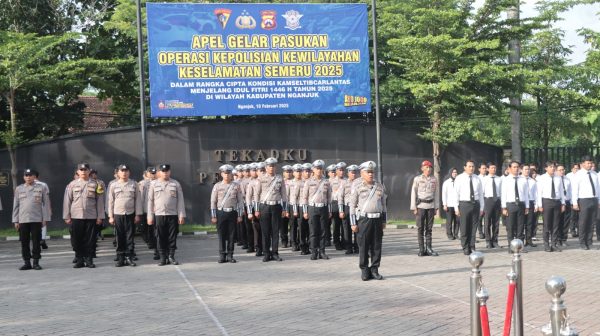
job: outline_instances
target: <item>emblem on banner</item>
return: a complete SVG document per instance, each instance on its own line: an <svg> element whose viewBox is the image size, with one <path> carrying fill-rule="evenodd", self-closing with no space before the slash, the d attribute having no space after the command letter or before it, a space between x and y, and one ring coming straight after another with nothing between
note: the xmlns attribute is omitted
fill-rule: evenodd
<svg viewBox="0 0 600 336"><path fill-rule="evenodd" d="M241 14L242 15L238 16L235 22L237 27L241 29L253 29L256 27L256 23L255 19L251 16L250 16L248 12L244 10Z"/></svg>
<svg viewBox="0 0 600 336"><path fill-rule="evenodd" d="M214 10L214 14L215 14L219 23L224 30L231 15L231 11L232 10L228 9L219 8Z"/></svg>
<svg viewBox="0 0 600 336"><path fill-rule="evenodd" d="M368 100L367 97L362 96L358 96L344 95L344 105L345 107L358 106L366 105Z"/></svg>
<svg viewBox="0 0 600 336"><path fill-rule="evenodd" d="M261 11L261 15L262 19L261 24L261 28L266 30L270 30L275 29L277 25L276 22L276 12L273 10L264 10L266 11Z"/></svg>
<svg viewBox="0 0 600 336"><path fill-rule="evenodd" d="M304 16L295 10L290 10L285 13L285 14L281 16L284 17L286 21L286 26L284 27L291 30L295 30L301 28L302 28L300 24L300 19Z"/></svg>

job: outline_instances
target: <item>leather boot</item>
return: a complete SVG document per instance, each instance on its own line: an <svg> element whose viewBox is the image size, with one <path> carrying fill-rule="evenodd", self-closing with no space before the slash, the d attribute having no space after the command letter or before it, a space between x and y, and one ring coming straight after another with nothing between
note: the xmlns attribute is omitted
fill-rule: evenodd
<svg viewBox="0 0 600 336"><path fill-rule="evenodd" d="M163 266L167 265L167 261L166 254L162 253L160 253L160 263L159 261L158 266Z"/></svg>
<svg viewBox="0 0 600 336"><path fill-rule="evenodd" d="M93 258L91 257L86 257L85 259L84 257L85 261L86 267L91 268L95 268L95 263L94 265Z"/></svg>
<svg viewBox="0 0 600 336"><path fill-rule="evenodd" d="M326 253L324 249L323 249L319 251L319 259L323 259L328 260L329 258L329 257Z"/></svg>
<svg viewBox="0 0 600 336"><path fill-rule="evenodd" d="M363 281L367 281L371 279L372 275L371 277L370 269L368 268L364 268L366 269L362 269L361 274L361 278Z"/></svg>
<svg viewBox="0 0 600 336"><path fill-rule="evenodd" d="M232 252L231 253L230 252L228 256L228 260L230 263L234 263L238 262L233 258L233 252Z"/></svg>
<svg viewBox="0 0 600 336"><path fill-rule="evenodd" d="M378 268L376 267L371 267L371 274L373 279L378 280L383 280L383 276L381 276L378 272Z"/></svg>
<svg viewBox="0 0 600 336"><path fill-rule="evenodd" d="M124 258L124 257L120 255L120 256L117 257L117 262L115 263L115 267L123 267L125 263Z"/></svg>
<svg viewBox="0 0 600 336"><path fill-rule="evenodd" d="M32 269L31 263L29 259L24 259L24 264L18 269L21 270L28 270Z"/></svg>
<svg viewBox="0 0 600 336"><path fill-rule="evenodd" d="M126 256L126 261L129 266L135 266L137 265L133 259L133 257L129 256L127 258Z"/></svg>
<svg viewBox="0 0 600 336"><path fill-rule="evenodd" d="M174 258L174 256L175 252L170 252L168 259L170 264L175 265L179 265L178 261Z"/></svg>
<svg viewBox="0 0 600 336"><path fill-rule="evenodd" d="M85 267L85 265L83 260L84 259L80 257L76 257L75 260L73 267L74 268L80 268Z"/></svg>
<svg viewBox="0 0 600 336"><path fill-rule="evenodd" d="M439 254L432 249L432 245L431 238L429 238L427 242L426 249L426 254L429 256L438 256Z"/></svg>
<svg viewBox="0 0 600 336"><path fill-rule="evenodd" d="M39 259L33 259L33 264L32 268L35 270L42 270L42 268L39 264Z"/></svg>
<svg viewBox="0 0 600 336"><path fill-rule="evenodd" d="M224 263L228 260L226 260L226 255L223 253L221 253L219 258L218 263Z"/></svg>
<svg viewBox="0 0 600 336"><path fill-rule="evenodd" d="M318 258L318 253L316 249L315 249L311 255L310 259L313 260L317 260Z"/></svg>
<svg viewBox="0 0 600 336"><path fill-rule="evenodd" d="M425 250L424 240L422 236L419 235L418 239L419 251L418 256L422 257L423 256L427 256L427 254Z"/></svg>

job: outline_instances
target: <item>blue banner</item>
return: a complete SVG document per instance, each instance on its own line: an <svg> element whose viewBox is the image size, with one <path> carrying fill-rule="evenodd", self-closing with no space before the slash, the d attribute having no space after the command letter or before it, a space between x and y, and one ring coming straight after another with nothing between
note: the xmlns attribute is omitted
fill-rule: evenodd
<svg viewBox="0 0 600 336"><path fill-rule="evenodd" d="M367 8L365 4L215 4L147 3L147 15L151 109L152 117L236 115L332 113L371 112Z"/></svg>

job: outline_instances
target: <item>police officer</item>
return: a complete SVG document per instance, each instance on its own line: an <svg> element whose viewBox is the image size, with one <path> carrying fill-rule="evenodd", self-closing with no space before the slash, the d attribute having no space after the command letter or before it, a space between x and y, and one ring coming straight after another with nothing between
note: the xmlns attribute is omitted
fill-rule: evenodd
<svg viewBox="0 0 600 336"><path fill-rule="evenodd" d="M462 250L465 255L470 255L475 248L475 236L479 219L483 214L484 203L483 192L481 181L474 173L475 168L473 160L466 160L464 167L464 172L456 177L455 186L456 199L458 203L453 205L457 210L456 214L460 217L460 234Z"/></svg>
<svg viewBox="0 0 600 336"><path fill-rule="evenodd" d="M317 160L312 163L313 176L308 179L305 184L302 191L301 202L303 209L303 216L309 222L310 234L310 247L312 251L311 260L324 259L329 259L329 257L325 252L326 236L325 231L332 216L331 211L331 187L329 181L323 177L323 171L325 164L323 160Z"/></svg>
<svg viewBox="0 0 600 336"><path fill-rule="evenodd" d="M52 215L52 210L51 203L49 195L49 188L47 184L46 183L39 180L39 172L36 170L32 170L30 171L34 174L35 180L35 182L40 184L44 187L44 191L48 196L48 208L50 212L50 218ZM40 245L42 249L48 249L48 246L45 240L47 236L47 229L48 225L43 225L42 228L41 232Z"/></svg>
<svg viewBox="0 0 600 336"><path fill-rule="evenodd" d="M178 225L183 225L186 218L184 198L181 186L179 182L171 178L171 168L169 164L160 164L157 170L157 179L151 182L148 191L148 208L147 219L148 225L154 225L156 221L156 235L160 258L159 266L163 266L169 263L175 265L179 265L174 257L177 247L176 243L179 230Z"/></svg>
<svg viewBox="0 0 600 336"><path fill-rule="evenodd" d="M41 257L41 249L40 242L42 226L45 226L50 219L50 214L48 194L44 185L35 181L35 175L32 169L25 169L24 174L24 184L19 185L15 190L12 218L15 228L19 232L19 236L21 244L21 252L24 263L19 270L27 270L31 269L40 270L42 269L38 262ZM30 260L33 256L33 267ZM32 244L32 250L30 247L30 241Z"/></svg>
<svg viewBox="0 0 600 336"><path fill-rule="evenodd" d="M486 248L494 248L498 246L499 224L501 208L501 202L500 195L501 197L502 179L496 175L497 167L496 163L490 162L488 165L488 174L482 178L482 184L484 199L484 216L485 230Z"/></svg>
<svg viewBox="0 0 600 336"><path fill-rule="evenodd" d="M258 178L258 182L255 186L253 198L256 205L258 203L258 208L255 212L255 216L259 218L262 234L263 249L264 253L263 262L268 262L269 260L282 261L278 253L279 237L279 229L281 224L282 216L287 215L287 195L286 186L281 175L276 175L275 172L276 159L271 157L265 160L266 172Z"/></svg>
<svg viewBox="0 0 600 336"><path fill-rule="evenodd" d="M217 225L217 230L219 242L219 258L218 263L222 263L229 262L234 263L237 261L233 258L234 248L234 239L236 228L236 224L242 222L243 205L244 201L240 183L233 183L232 166L227 164L221 166L219 169L221 173L222 181L215 184L212 190L210 202L211 212L211 223Z"/></svg>
<svg viewBox="0 0 600 336"><path fill-rule="evenodd" d="M350 197L350 203L349 208L352 231L357 233L357 237L359 246L359 266L361 270L361 280L366 281L371 279L382 280L384 277L379 274L378 270L380 266L382 245L383 230L386 225L386 204L387 196L385 188L382 184L374 179L374 171L376 167L375 163L370 160L361 164L360 167L362 180L356 185ZM369 253L371 256L371 264L369 267Z"/></svg>
<svg viewBox="0 0 600 336"><path fill-rule="evenodd" d="M559 246L558 242L559 238L559 227L560 215L565 209L565 203L563 186L560 177L555 174L555 166L554 162L546 162L546 173L538 177L537 182L537 197L536 202L538 209L543 215L543 231L544 247L546 252L554 252L552 251L563 252Z"/></svg>
<svg viewBox="0 0 600 336"><path fill-rule="evenodd" d="M333 218L333 216L332 215L332 219L327 222L327 226L324 232L326 237L325 244L326 247L332 246L331 245L332 236L331 231L331 226ZM327 178L331 185L332 181L334 180L336 175L335 170L336 172L336 166L335 164L331 164L325 168ZM333 202L333 198L332 197L332 202Z"/></svg>
<svg viewBox="0 0 600 336"><path fill-rule="evenodd" d="M240 186L243 194L244 200L244 207L242 215L242 226L244 227L243 231L245 234L244 245L241 247L249 253L255 252L254 245L254 235L252 221L248 219L247 207L246 200L246 193L248 185L251 180L250 175L250 164L245 164L241 167L243 175L242 179L240 181Z"/></svg>
<svg viewBox="0 0 600 336"><path fill-rule="evenodd" d="M597 213L600 202L600 187L597 174L598 173L591 171L592 161L590 156L584 156L581 161L580 169L574 174L572 182L572 192L573 210L579 211L579 219L578 228L580 248L588 251L592 246L593 240L593 235L592 226L597 216Z"/></svg>
<svg viewBox="0 0 600 336"><path fill-rule="evenodd" d="M281 222L280 231L280 238L284 248L290 247L289 240L289 231L290 217L289 204L290 192L289 185L292 180L293 176L293 170L291 165L285 165L282 167L283 175L283 179L286 189L286 193L287 193L286 197L288 201L287 207L282 210L286 215L282 218Z"/></svg>
<svg viewBox="0 0 600 336"><path fill-rule="evenodd" d="M151 166L146 169L143 175L143 180L138 182L138 188L140 193L142 204L142 211L140 215L140 223L143 240L146 242L148 248L154 251L153 260L159 260L160 258L157 246L156 237L155 226L148 225L147 221L148 191L150 183L156 178L156 167Z"/></svg>
<svg viewBox="0 0 600 336"><path fill-rule="evenodd" d="M143 212L142 205L142 197L137 184L134 180L129 179L130 173L129 167L124 164L118 165L118 180L112 183L108 192L108 208L109 224L115 226L116 232L117 247L116 250L118 258L115 267L122 267L126 263L132 266L137 266L133 259L134 255L134 238L135 230L134 223L140 223L140 216Z"/></svg>
<svg viewBox="0 0 600 336"><path fill-rule="evenodd" d="M501 205L503 214L507 219L506 225L508 246L512 240L517 238L522 239L519 236L520 232L525 232L525 220L530 209L525 205L529 204L529 193L527 181L524 177L519 175L520 162L512 161L509 166L509 175L503 181L501 192ZM513 252L508 249L509 254Z"/></svg>
<svg viewBox="0 0 600 336"><path fill-rule="evenodd" d="M245 223L242 221L235 224L236 229L235 232L236 237L235 238L237 242L237 246L241 246L243 249L247 249L247 241L246 243L247 236ZM241 165L236 165L232 171L233 178L234 178L233 182L237 183L241 186L244 179L243 165L239 164ZM243 211L238 213L239 216L243 216ZM241 194L244 194L243 190Z"/></svg>
<svg viewBox="0 0 600 336"><path fill-rule="evenodd" d="M71 225L71 242L75 252L75 256L76 260L74 268L80 268L86 266L93 269L95 265L92 258L95 251L95 243L97 236L97 227L102 224L105 217L104 204L104 191L97 181L90 178L90 168L88 163L83 162L77 165L79 178L73 181L67 186L64 194L63 209L63 218L67 225Z"/></svg>
<svg viewBox="0 0 600 336"><path fill-rule="evenodd" d="M345 248L346 250L345 254L359 253L358 245L356 237L356 233L352 232L350 222L350 211L349 213L350 197L354 182L360 171L357 165L351 165L346 167L348 178L342 181L338 190L338 194L337 198L339 206L343 208L339 215L342 220Z"/></svg>
<svg viewBox="0 0 600 336"><path fill-rule="evenodd" d="M300 193L297 199L298 204L299 226L299 234L300 242L299 244L301 252L300 255L306 255L310 254L309 243L310 231L309 222L307 218L305 218L304 213L305 213L304 208L305 208L302 203L302 191L307 182L310 178L312 174L312 163L304 163L302 166L302 180Z"/></svg>
<svg viewBox="0 0 600 336"><path fill-rule="evenodd" d="M292 248L292 251L300 251L300 231L299 224L301 220L299 204L301 190L305 182L301 179L302 169L303 169L301 164L295 164L292 166L293 172L293 179L287 184L288 198L288 214L290 226L290 236Z"/></svg>
<svg viewBox="0 0 600 336"><path fill-rule="evenodd" d="M263 256L262 245L262 236L260 224L259 219L254 216L254 211L258 210L258 206L254 201L254 193L258 183L258 179L259 165L256 163L251 163L250 166L250 180L247 185L245 198L248 217L247 215L248 220L252 223L253 238L254 245L254 249L249 249L248 252L252 252L256 251L255 256Z"/></svg>
<svg viewBox="0 0 600 336"><path fill-rule="evenodd" d="M96 192L104 198L104 205L107 205L108 199L106 191L107 187L103 180L100 179L96 170L94 169L90 169L90 179L97 182L97 188ZM104 222L99 225L95 226L96 233L95 234L95 238L93 241L94 248L92 257L96 259L97 242L98 238L104 239L102 232L105 228ZM113 246L117 247L116 246L116 234L114 234L113 242ZM116 168L114 174L116 180ZM115 255L115 261L118 259Z"/></svg>
<svg viewBox="0 0 600 336"><path fill-rule="evenodd" d="M342 219L339 214L344 212L343 203L340 203L338 199L339 191L340 187L345 180L344 175L345 169L347 165L345 162L340 162L334 165L334 170L335 176L332 178L330 178L330 182L332 189L332 219L334 227L333 230L333 242L336 250L343 250L345 245L342 224Z"/></svg>
<svg viewBox="0 0 600 336"><path fill-rule="evenodd" d="M416 222L418 230L418 239L419 249L418 256L439 256L432 248L432 232L434 216L439 207L439 201L436 196L436 192L439 184L436 178L432 174L433 166L430 161L426 160L421 163L422 174L414 178L411 190L411 201L410 208L416 217ZM425 248L424 239L426 244Z"/></svg>

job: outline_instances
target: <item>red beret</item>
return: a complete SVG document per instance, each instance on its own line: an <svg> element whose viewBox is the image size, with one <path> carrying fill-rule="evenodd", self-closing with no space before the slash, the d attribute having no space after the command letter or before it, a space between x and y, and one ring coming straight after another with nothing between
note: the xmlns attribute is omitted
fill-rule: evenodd
<svg viewBox="0 0 600 336"><path fill-rule="evenodd" d="M426 160L422 162L421 166L426 166L433 167L433 165L430 161Z"/></svg>

